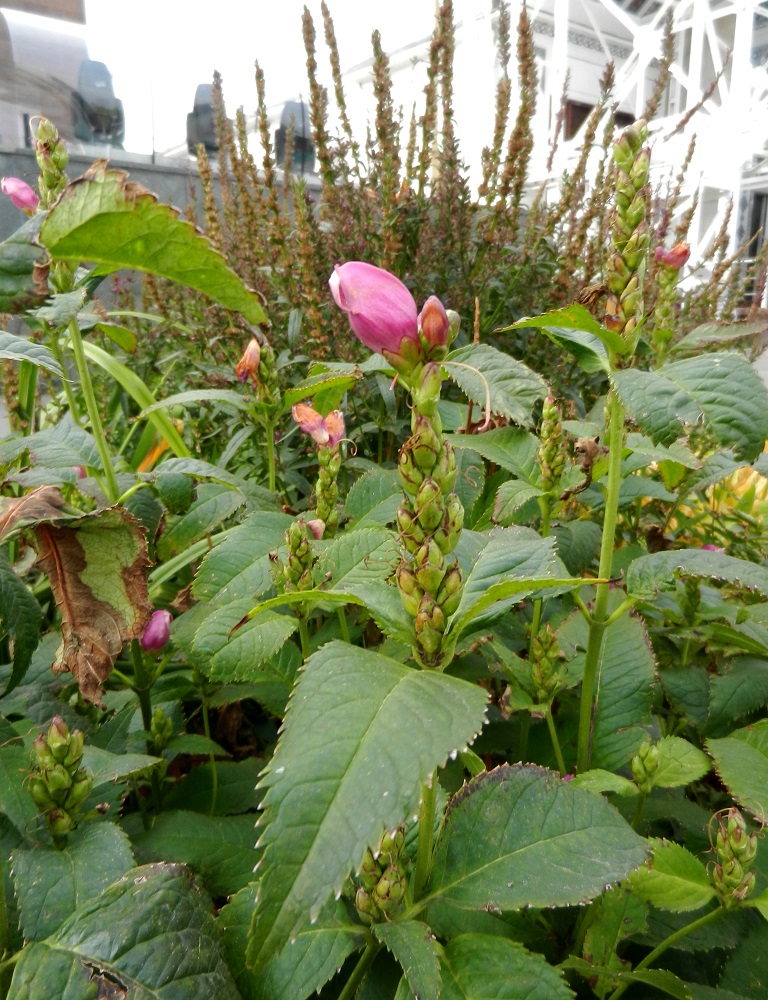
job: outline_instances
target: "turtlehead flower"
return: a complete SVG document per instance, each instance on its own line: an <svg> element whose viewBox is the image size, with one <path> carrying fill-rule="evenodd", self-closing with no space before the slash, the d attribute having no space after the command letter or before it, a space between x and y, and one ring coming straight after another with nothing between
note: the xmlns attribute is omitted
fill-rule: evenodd
<svg viewBox="0 0 768 1000"><path fill-rule="evenodd" d="M315 443L321 446L336 447L344 437L344 419L342 411L338 410L333 411L324 418L310 406L301 402L292 407L292 415L302 431L310 435Z"/></svg>
<svg viewBox="0 0 768 1000"><path fill-rule="evenodd" d="M4 177L0 183L0 187L3 193L7 195L16 207L28 214L32 214L37 210L38 204L38 198L36 194L29 184L18 178L12 177Z"/></svg>
<svg viewBox="0 0 768 1000"><path fill-rule="evenodd" d="M153 612L140 641L143 651L156 651L162 649L168 641L170 636L170 626L173 618L169 611L164 609Z"/></svg>
<svg viewBox="0 0 768 1000"><path fill-rule="evenodd" d="M416 303L408 289L397 277L382 269L364 262L352 261L336 267L329 280L330 289L335 302L348 316L353 332L373 352L400 354L403 341L412 341L418 346L418 320Z"/></svg>
<svg viewBox="0 0 768 1000"><path fill-rule="evenodd" d="M249 378L255 383L256 381L256 374L260 365L261 349L258 340L252 338L242 357L235 368L235 373L239 381L243 383Z"/></svg>
<svg viewBox="0 0 768 1000"><path fill-rule="evenodd" d="M447 345L450 326L450 321L443 304L437 296L432 295L427 300L418 316L418 323L424 337L431 347L441 347Z"/></svg>
<svg viewBox="0 0 768 1000"><path fill-rule="evenodd" d="M324 521L319 518L314 518L306 522L306 527L310 532L315 540L319 540L322 539L326 526Z"/></svg>
<svg viewBox="0 0 768 1000"><path fill-rule="evenodd" d="M654 257L655 261L673 269L679 271L687 262L690 256L690 247L686 242L681 242L674 245L670 250L666 250L663 246L656 246L654 253Z"/></svg>

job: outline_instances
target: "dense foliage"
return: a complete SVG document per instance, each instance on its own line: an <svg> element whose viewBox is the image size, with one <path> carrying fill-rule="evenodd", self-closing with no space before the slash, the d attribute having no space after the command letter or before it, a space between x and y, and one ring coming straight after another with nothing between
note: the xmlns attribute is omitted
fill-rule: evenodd
<svg viewBox="0 0 768 1000"><path fill-rule="evenodd" d="M554 207L538 197L523 213L533 67L525 15L518 49L523 98L504 153L511 81L502 79L480 203L469 197L451 128L450 5L441 8L422 130L402 161L384 56L375 37L378 113L365 164L343 116L339 143L324 130L326 94L313 86L313 124L324 182L319 207L287 176L279 201L259 81L265 172L257 175L239 116L233 141L221 111L223 214L207 204L207 237L124 175L100 164L70 183L66 151L51 122L36 123L39 192L8 187L29 220L0 247L0 309L23 320L26 334L0 333L15 433L0 443L0 859L0 996L18 999L118 997L369 1000L599 997L758 998L767 995L768 856L761 828L768 820L768 585L764 524L768 392L739 346L763 330L758 317L730 320L740 286L723 266L706 286L681 297L678 283L689 254L682 235L664 242L650 209L648 125L606 129L598 181L583 200L587 155ZM147 312L127 301L108 313L94 297L105 276L129 268L148 275ZM509 27L502 9L500 44L509 64ZM428 152L439 139L440 170L430 175ZM314 29L304 19L313 82Z"/></svg>

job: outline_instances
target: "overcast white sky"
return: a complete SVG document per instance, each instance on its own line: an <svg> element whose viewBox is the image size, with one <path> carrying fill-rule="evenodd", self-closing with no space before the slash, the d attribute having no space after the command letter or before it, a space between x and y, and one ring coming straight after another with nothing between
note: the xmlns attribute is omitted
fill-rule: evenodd
<svg viewBox="0 0 768 1000"><path fill-rule="evenodd" d="M304 49L300 27L304 0L134 0L128 6L122 0L86 0L87 33L90 57L107 63L113 75L115 93L123 100L126 116L126 149L139 152L161 151L185 142L186 115L192 108L196 85L210 81L215 68L224 77L224 91L230 113L242 103L248 113L255 109L254 61L258 60L265 72L267 105L280 105L287 99L307 93ZM375 27L381 31L384 48L390 51L431 33L436 0L387 0L382 5L365 0L330 0L343 70L371 56L370 36ZM315 20L320 68L327 69L319 0L306 0Z"/></svg>

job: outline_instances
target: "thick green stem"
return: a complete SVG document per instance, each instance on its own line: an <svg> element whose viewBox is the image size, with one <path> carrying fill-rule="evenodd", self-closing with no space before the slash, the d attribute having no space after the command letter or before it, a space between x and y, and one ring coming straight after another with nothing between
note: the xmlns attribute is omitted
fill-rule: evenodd
<svg viewBox="0 0 768 1000"><path fill-rule="evenodd" d="M421 897L428 878L431 867L434 823L437 789L437 770L431 775L431 783L423 783L420 809L416 864L414 877L412 899L415 904Z"/></svg>
<svg viewBox="0 0 768 1000"><path fill-rule="evenodd" d="M218 791L218 777L215 756L212 750L209 756L209 761L211 769L211 803L209 809L209 816L215 815ZM203 692L201 707L204 732L205 737L209 740L211 739L209 714L206 694Z"/></svg>
<svg viewBox="0 0 768 1000"><path fill-rule="evenodd" d="M274 439L275 428L274 423L271 419L266 419L264 423L266 438L268 473L268 489L274 492L276 489L276 467Z"/></svg>
<svg viewBox="0 0 768 1000"><path fill-rule="evenodd" d="M563 777L567 772L558 736L551 710L551 705L546 712L546 718L551 740L561 777Z"/></svg>
<svg viewBox="0 0 768 1000"><path fill-rule="evenodd" d="M151 688L152 683L145 668L143 653L138 640L132 640L131 645L131 655L134 677L134 689L139 702L143 726L148 735L146 740L147 752L151 755L156 755L156 748L151 737L152 723ZM160 812L162 799L160 784L156 770L152 769L151 782L153 801L156 811Z"/></svg>
<svg viewBox="0 0 768 1000"><path fill-rule="evenodd" d="M611 578L620 489L622 480L621 468L624 439L624 407L612 390L608 396L606 404L608 431L608 474L605 497L605 506L599 566L599 577L602 582L597 584L594 609L588 637L581 696L578 741L577 768L580 773L588 770L591 750L594 709L594 695L604 633L607 626Z"/></svg>
<svg viewBox="0 0 768 1000"><path fill-rule="evenodd" d="M343 640L349 644L351 641L350 635L346 619L346 615L343 608L338 608L337 611L338 619Z"/></svg>
<svg viewBox="0 0 768 1000"><path fill-rule="evenodd" d="M299 631L301 646L302 658L304 662L309 656L310 647L309 644L309 633L306 618L302 616L299 619Z"/></svg>
<svg viewBox="0 0 768 1000"><path fill-rule="evenodd" d="M83 347L81 332L74 318L68 326L75 362L91 427L103 469L105 490L109 504L115 504L119 496L119 490L113 466L111 453L105 435Z"/></svg>
<svg viewBox="0 0 768 1000"><path fill-rule="evenodd" d="M382 946L376 941L371 939L367 945L344 988L339 995L338 1000L353 1000L359 986L371 966Z"/></svg>
<svg viewBox="0 0 768 1000"><path fill-rule="evenodd" d="M642 960L638 964L633 971L639 971L650 967L660 955L679 940L720 918L726 912L722 907L708 913L670 935L665 939ZM626 981L618 985L608 1000L617 1000L632 985L632 981Z"/></svg>

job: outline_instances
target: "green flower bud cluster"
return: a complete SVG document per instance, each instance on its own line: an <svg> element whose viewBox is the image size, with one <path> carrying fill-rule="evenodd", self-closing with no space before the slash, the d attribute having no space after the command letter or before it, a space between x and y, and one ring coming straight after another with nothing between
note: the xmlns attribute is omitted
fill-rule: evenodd
<svg viewBox="0 0 768 1000"><path fill-rule="evenodd" d="M38 121L34 143L36 157L40 172L39 189L41 203L44 208L50 208L69 182L65 171L70 159L65 145L59 136L57 129L48 119L41 117Z"/></svg>
<svg viewBox="0 0 768 1000"><path fill-rule="evenodd" d="M613 152L616 167L615 208L613 213L611 238L612 250L607 276L609 293L606 303L605 325L612 331L620 334L631 351L635 347L643 314L643 286L649 241L646 217L649 194L647 187L651 152L643 145L648 135L646 123L640 120L625 130L615 145Z"/></svg>
<svg viewBox="0 0 768 1000"><path fill-rule="evenodd" d="M292 523L285 535L288 551L287 559L283 567L284 587L286 592L311 590L313 586L312 569L315 559L311 541L311 532L303 518L299 518Z"/></svg>
<svg viewBox="0 0 768 1000"><path fill-rule="evenodd" d="M406 880L403 862L401 857L405 841L403 828L399 828L392 833L383 836L376 851L366 850L356 881L355 905L362 919L367 923L375 923L391 919L403 903L406 890Z"/></svg>
<svg viewBox="0 0 768 1000"><path fill-rule="evenodd" d="M337 480L341 464L341 453L338 445L332 446L319 446L317 452L319 467L318 477L315 488L315 496L317 517L325 523L325 536L333 537L338 526L339 519L338 502L339 493Z"/></svg>
<svg viewBox="0 0 768 1000"><path fill-rule="evenodd" d="M431 361L412 373L411 388L413 402L412 435L400 449L398 464L401 482L406 495L396 517L403 551L401 564L397 572L397 582L404 608L415 618L416 641L413 652L421 667L439 668L446 656L443 639L448 618L459 606L462 584L461 573L453 553L462 529L464 513L462 504L453 490L457 475L456 457L452 447L443 437L438 408L442 378L439 365Z"/></svg>
<svg viewBox="0 0 768 1000"><path fill-rule="evenodd" d="M755 884L755 873L748 868L755 859L757 851L757 836L749 833L743 815L733 807L716 816L717 831L714 849L717 861L711 871L711 881L723 907L731 908L737 905L751 893Z"/></svg>
<svg viewBox="0 0 768 1000"><path fill-rule="evenodd" d="M151 723L151 741L156 754L160 754L167 745L173 735L173 723L167 714L161 707L157 707L153 713Z"/></svg>
<svg viewBox="0 0 768 1000"><path fill-rule="evenodd" d="M564 684L564 667L562 654L554 631L548 624L534 636L531 644L532 670L532 678L536 691L536 699L539 704L549 704Z"/></svg>
<svg viewBox="0 0 768 1000"><path fill-rule="evenodd" d="M645 742L640 747L637 754L633 758L631 764L633 778L640 792L647 794L652 790L654 783L654 777L660 763L659 752L656 746L649 742Z"/></svg>
<svg viewBox="0 0 768 1000"><path fill-rule="evenodd" d="M92 789L93 780L80 765L83 755L84 737L80 729L70 733L62 717L55 715L46 734L42 734L35 740L32 758L32 771L29 782L30 795L41 813L45 815L47 826L55 845L61 844L68 833L75 829L78 818Z"/></svg>
<svg viewBox="0 0 768 1000"><path fill-rule="evenodd" d="M562 428L560 411L553 397L548 395L544 402L540 433L540 442L537 454L544 491L550 493L559 493L559 485L565 466L565 436Z"/></svg>

